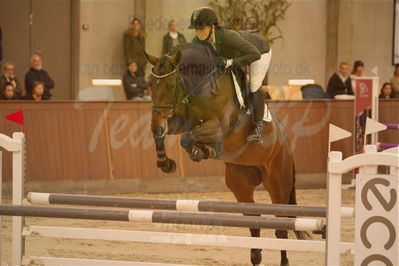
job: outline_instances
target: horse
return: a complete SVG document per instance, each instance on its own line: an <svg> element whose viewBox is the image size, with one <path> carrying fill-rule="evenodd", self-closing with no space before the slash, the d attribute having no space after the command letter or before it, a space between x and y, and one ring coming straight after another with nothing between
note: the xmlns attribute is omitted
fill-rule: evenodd
<svg viewBox="0 0 399 266"><path fill-rule="evenodd" d="M225 165L225 183L232 192L238 202L249 203L254 203L254 189L262 183L268 192L273 204L297 204L295 185L295 171L293 155L287 133L282 125L274 115L272 121L266 123L263 130L265 138L263 143L246 143L246 133L252 122L245 109L241 108L236 96L233 77L230 70L221 70L215 66L219 56L209 46L200 44L193 44L184 47L174 54L157 58L144 52L148 60L153 66L149 83L152 90L152 113L151 128L155 142L157 157L157 165L163 172L168 173L174 172L176 168L176 162L167 156L164 144L165 136L182 134L182 145L187 151L193 160L212 158L224 161ZM251 249L250 256L252 265L257 265L261 263L262 259L261 249ZM276 230L275 234L277 238L288 239L288 232L284 230ZM286 250L281 250L281 265L289 265ZM293 231L298 239L305 239L309 237L308 233L300 231ZM260 237L260 228L249 228L251 237ZM212 147L212 143L220 144ZM211 152L216 149L216 154Z"/></svg>

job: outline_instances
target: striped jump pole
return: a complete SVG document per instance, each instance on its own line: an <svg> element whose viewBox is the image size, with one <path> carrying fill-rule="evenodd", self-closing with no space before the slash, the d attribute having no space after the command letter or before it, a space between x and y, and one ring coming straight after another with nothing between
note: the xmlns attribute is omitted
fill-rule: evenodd
<svg viewBox="0 0 399 266"><path fill-rule="evenodd" d="M385 123L384 125L388 126L387 127L387 129L396 130L398 130L399 128L399 124Z"/></svg>
<svg viewBox="0 0 399 266"><path fill-rule="evenodd" d="M319 206L304 206L281 204L264 204L246 203L226 202L187 200L144 199L123 197L95 196L67 194L43 193L29 192L27 199L31 204L45 204L80 205L102 207L109 207L149 209L200 212L240 213L251 214L287 216L326 217L326 208ZM354 218L354 209L350 207L341 207L341 213L342 217Z"/></svg>
<svg viewBox="0 0 399 266"><path fill-rule="evenodd" d="M102 220L140 222L177 224L196 225L223 226L234 227L259 228L264 228L284 230L311 231L314 230L321 230L324 223L319 219L284 218L232 215L194 213L172 212L165 212L142 210L122 210L64 207L38 206L10 205L0 204L0 215L15 216L45 217L52 218L66 218L79 219Z"/></svg>
<svg viewBox="0 0 399 266"><path fill-rule="evenodd" d="M398 144L386 143L378 143L378 147L381 149L385 149L383 150L387 149L394 148L399 146Z"/></svg>

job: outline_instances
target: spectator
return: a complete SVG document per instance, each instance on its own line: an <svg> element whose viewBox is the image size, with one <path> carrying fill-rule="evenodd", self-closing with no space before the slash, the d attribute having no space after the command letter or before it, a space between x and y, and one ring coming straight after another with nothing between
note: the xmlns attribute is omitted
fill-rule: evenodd
<svg viewBox="0 0 399 266"><path fill-rule="evenodd" d="M16 100L18 99L15 92L14 85L12 83L8 82L6 82L2 88L2 92L0 96L0 100Z"/></svg>
<svg viewBox="0 0 399 266"><path fill-rule="evenodd" d="M46 71L42 69L42 58L38 55L33 55L31 58L31 66L30 71L26 73L25 78L25 85L27 96L31 96L33 92L33 86L35 82L42 82L44 85L44 90L43 97L42 95L43 100L50 100L52 95L51 96L50 90L54 88L55 84Z"/></svg>
<svg viewBox="0 0 399 266"><path fill-rule="evenodd" d="M301 86L302 99L327 99L331 98L329 96L323 89L319 84L307 84L303 86Z"/></svg>
<svg viewBox="0 0 399 266"><path fill-rule="evenodd" d="M396 64L395 67L394 76L392 78L390 83L392 86L393 91L394 95L395 98L399 98L399 64Z"/></svg>
<svg viewBox="0 0 399 266"><path fill-rule="evenodd" d="M384 83L381 89L381 91L379 97L381 99L386 99L395 98L394 92L390 83L386 82L387 83Z"/></svg>
<svg viewBox="0 0 399 266"><path fill-rule="evenodd" d="M329 94L330 98L334 99L336 95L345 94L350 95L354 95L351 82L351 79L349 75L349 67L348 63L344 62L340 62L339 72L333 74L331 78L329 80L327 87L327 93Z"/></svg>
<svg viewBox="0 0 399 266"><path fill-rule="evenodd" d="M168 54L175 50L178 46L183 45L186 43L186 39L185 39L184 35L177 31L177 25L176 21L172 20L168 23L169 32L164 35L162 53L163 55Z"/></svg>
<svg viewBox="0 0 399 266"><path fill-rule="evenodd" d="M364 65L363 61L359 60L355 61L353 69L351 75L354 77L362 77L364 73Z"/></svg>
<svg viewBox="0 0 399 266"><path fill-rule="evenodd" d="M39 82L34 82L32 88L32 93L27 95L28 96L23 97L24 100L33 100L35 101L48 100L43 97L44 96L45 88L45 83L43 82L37 81Z"/></svg>
<svg viewBox="0 0 399 266"><path fill-rule="evenodd" d="M11 62L5 62L4 65L4 73L0 78L0 87L3 89L6 83L10 83L13 85L15 94L18 98L22 96L22 90L19 82L15 76L14 71L15 73L15 64Z"/></svg>
<svg viewBox="0 0 399 266"><path fill-rule="evenodd" d="M354 66L350 76L351 80L351 82L352 88L354 93L356 93L356 78L361 77L363 76L364 72L364 65L363 61L359 60L358 60L354 62Z"/></svg>
<svg viewBox="0 0 399 266"><path fill-rule="evenodd" d="M138 18L134 18L131 23L131 28L125 31L123 41L124 47L124 51L126 63L130 63L128 62L132 59L136 60L138 71L137 69L138 76L145 77L145 69L147 61L145 57L143 52L145 48L145 34L141 30L141 22Z"/></svg>
<svg viewBox="0 0 399 266"><path fill-rule="evenodd" d="M144 92L147 90L148 86L147 84L142 76L138 75L137 70L138 69L137 65L135 61L131 59L129 62L126 74L123 77L123 83L125 92L128 100L151 100L151 96L146 96Z"/></svg>

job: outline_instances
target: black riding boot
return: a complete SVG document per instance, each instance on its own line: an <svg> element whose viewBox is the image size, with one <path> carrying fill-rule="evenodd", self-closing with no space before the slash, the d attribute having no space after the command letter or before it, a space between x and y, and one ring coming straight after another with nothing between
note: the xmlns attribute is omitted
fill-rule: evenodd
<svg viewBox="0 0 399 266"><path fill-rule="evenodd" d="M263 127L264 123L263 120L265 107L263 106L265 105L263 93L262 92L260 88L259 90L255 92L250 94L251 100L251 108L254 126L252 128L249 132L247 136L247 141L250 142L255 142L262 143L264 138L263 133Z"/></svg>

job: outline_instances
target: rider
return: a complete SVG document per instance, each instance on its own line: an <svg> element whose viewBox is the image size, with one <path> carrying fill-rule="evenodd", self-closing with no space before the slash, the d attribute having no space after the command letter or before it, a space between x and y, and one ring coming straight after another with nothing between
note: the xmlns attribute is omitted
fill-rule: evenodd
<svg viewBox="0 0 399 266"><path fill-rule="evenodd" d="M247 136L247 141L252 142L263 142L263 136L264 98L260 89L264 78L268 70L271 59L271 50L265 37L258 33L245 31L239 31L227 29L218 26L218 19L214 10L208 7L203 7L195 10L191 17L189 28L195 30L196 36L192 42L198 42L205 41L211 44L220 57L217 66L223 68L234 66L240 67L249 65L250 83L250 102L253 112L252 112L255 125L249 132Z"/></svg>

